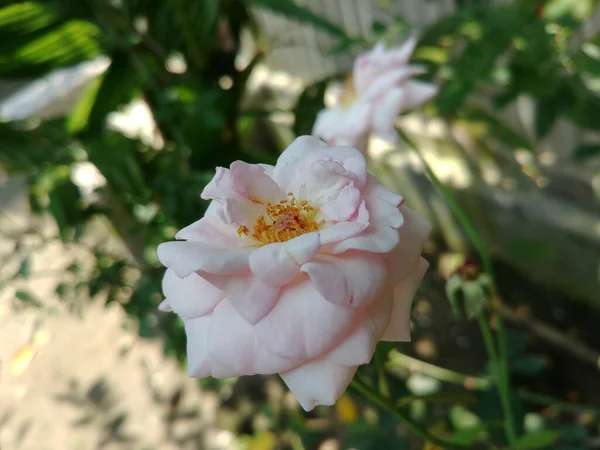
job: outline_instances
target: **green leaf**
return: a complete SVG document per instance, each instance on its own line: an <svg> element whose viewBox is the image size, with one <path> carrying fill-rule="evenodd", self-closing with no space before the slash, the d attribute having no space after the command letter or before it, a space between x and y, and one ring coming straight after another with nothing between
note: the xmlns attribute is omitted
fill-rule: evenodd
<svg viewBox="0 0 600 450"><path fill-rule="evenodd" d="M559 433L554 431L543 430L541 431L535 432L521 437L515 444L516 450L520 450L541 449L546 447L554 443L559 437Z"/></svg>
<svg viewBox="0 0 600 450"><path fill-rule="evenodd" d="M536 105L535 116L535 131L537 139L542 139L550 132L560 115L559 104L552 97L551 99L543 100Z"/></svg>
<svg viewBox="0 0 600 450"><path fill-rule="evenodd" d="M449 278L446 284L445 291L446 289L446 294L450 302L454 315L459 318L464 316L462 308L463 296L462 288L463 282L462 278L458 273Z"/></svg>
<svg viewBox="0 0 600 450"><path fill-rule="evenodd" d="M69 232L85 218L85 215L81 205L81 195L79 189L69 180L64 180L53 187L48 196L50 201L48 206L48 210L55 219L59 228L60 236L63 241L68 241Z"/></svg>
<svg viewBox="0 0 600 450"><path fill-rule="evenodd" d="M69 287L67 283L62 282L57 285L55 289L55 293L58 295L61 300L64 300L69 291Z"/></svg>
<svg viewBox="0 0 600 450"><path fill-rule="evenodd" d="M67 129L72 134L76 134L84 131L95 132L102 130L107 115L133 100L139 91L141 83L137 72L131 64L128 55L118 53L113 55L111 64L105 73L93 82L79 101L69 117L67 124Z"/></svg>
<svg viewBox="0 0 600 450"><path fill-rule="evenodd" d="M17 290L15 294L15 298L16 298L27 305L37 308L43 307L43 305L34 294L29 291L25 290Z"/></svg>
<svg viewBox="0 0 600 450"><path fill-rule="evenodd" d="M80 20L63 20L30 33L18 34L7 29L0 28L0 75L7 77L33 77L41 75L57 68L69 66L101 55L101 48L100 41L101 33L98 27L89 22Z"/></svg>
<svg viewBox="0 0 600 450"><path fill-rule="evenodd" d="M312 129L317 116L320 111L325 108L324 99L326 89L330 79L326 79L307 86L300 96L293 110L295 117L293 129L296 136L309 135L312 133Z"/></svg>
<svg viewBox="0 0 600 450"><path fill-rule="evenodd" d="M245 0L247 4L255 6L268 10L276 14L282 15L291 20L310 25L318 29L326 32L336 37L344 39L348 37L344 29L322 17L314 13L309 9L298 4L292 0Z"/></svg>
<svg viewBox="0 0 600 450"><path fill-rule="evenodd" d="M475 442L480 435L485 431L485 426L482 424L478 424L467 428L460 429L456 431L450 436L448 440L453 443L460 445L469 445Z"/></svg>
<svg viewBox="0 0 600 450"><path fill-rule="evenodd" d="M575 149L573 153L573 159L578 160L585 160L596 157L600 156L600 144L582 144Z"/></svg>
<svg viewBox="0 0 600 450"><path fill-rule="evenodd" d="M71 134L76 134L87 128L89 118L98 94L102 85L103 76L102 76L92 81L82 96L76 104L69 116L66 123L67 132Z"/></svg>
<svg viewBox="0 0 600 450"><path fill-rule="evenodd" d="M518 358L515 361L511 362L511 369L516 373L517 373L529 376L536 376L540 374L547 366L543 359L541 357L534 355L526 355Z"/></svg>
<svg viewBox="0 0 600 450"><path fill-rule="evenodd" d="M24 279L28 279L31 269L31 260L30 256L26 256L22 261L19 268L18 273L18 275L24 278Z"/></svg>

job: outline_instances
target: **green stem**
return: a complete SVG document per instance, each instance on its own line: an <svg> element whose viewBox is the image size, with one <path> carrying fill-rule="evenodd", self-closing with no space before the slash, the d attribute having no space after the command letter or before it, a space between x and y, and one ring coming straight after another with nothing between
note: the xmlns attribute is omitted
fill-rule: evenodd
<svg viewBox="0 0 600 450"><path fill-rule="evenodd" d="M554 407L561 410L575 412L587 412L595 414L600 414L600 408L590 405L575 403L571 403L566 401L562 401L546 395L536 393L521 389L519 392L520 397L529 402L545 406Z"/></svg>
<svg viewBox="0 0 600 450"><path fill-rule="evenodd" d="M351 386L365 398L375 405L394 414L404 423L417 435L426 441L436 445L444 449L459 449L470 448L467 446L454 443L441 439L433 435L424 427L420 424L416 422L403 410L395 405L393 401L388 398L384 397L378 392L356 376L351 382Z"/></svg>
<svg viewBox="0 0 600 450"><path fill-rule="evenodd" d="M510 375L508 369L507 352L505 331L503 322L499 314L495 314L497 322L498 351L496 348L492 334L484 315L478 314L478 321L488 354L493 367L492 372L494 373L499 392L505 419L505 429L507 438L512 447L516 441L517 435L510 400ZM451 192L438 178L415 143L401 130L397 129L398 135L416 154L420 160L426 172L433 184L451 208L453 213L467 234L481 258L483 267L492 280L493 290L496 285L492 260L483 240L469 218ZM491 305L495 310L495 305Z"/></svg>
<svg viewBox="0 0 600 450"><path fill-rule="evenodd" d="M396 367L402 367L411 371L416 371L432 377L441 381L462 385L470 389L488 389L492 383L490 379L459 373L409 356L401 353L393 349L389 355L389 369L394 372Z"/></svg>

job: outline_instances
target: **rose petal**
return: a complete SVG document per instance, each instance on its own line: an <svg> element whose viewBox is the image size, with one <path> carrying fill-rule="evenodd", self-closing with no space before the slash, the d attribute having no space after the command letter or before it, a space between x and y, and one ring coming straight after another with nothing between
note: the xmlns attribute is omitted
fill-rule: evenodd
<svg viewBox="0 0 600 450"><path fill-rule="evenodd" d="M331 348L348 330L354 315L354 309L337 306L325 300L307 277L301 276L294 284L288 285L281 291L279 300L273 309L268 315L255 325L256 332L260 340L270 351L283 357L304 359L316 357Z"/></svg>
<svg viewBox="0 0 600 450"><path fill-rule="evenodd" d="M319 233L314 232L299 236L286 242L268 244L257 249L250 255L249 262L252 273L261 280L274 286L281 286L292 280L296 275L301 265L310 260L319 250L321 246Z"/></svg>
<svg viewBox="0 0 600 450"><path fill-rule="evenodd" d="M279 296L279 288L266 283L249 273L243 277L234 276L228 283L226 289L227 298L244 320L253 326L272 310Z"/></svg>
<svg viewBox="0 0 600 450"><path fill-rule="evenodd" d="M391 68L383 72L375 78L373 82L360 93L362 99L371 102L385 100L393 88L400 86L410 78L415 76L424 74L426 71L424 67L420 66L403 66L405 67Z"/></svg>
<svg viewBox="0 0 600 450"><path fill-rule="evenodd" d="M296 139L280 156L273 172L273 176L278 185L287 188L284 190L294 190L288 188L292 183L297 185L298 181L296 175L309 167L315 161L324 157L328 157L335 161L339 161L343 165L346 160L352 158L365 158L358 150L350 147L336 146L330 147L316 137L310 136L301 136ZM363 175L356 174L359 178Z"/></svg>
<svg viewBox="0 0 600 450"><path fill-rule="evenodd" d="M395 124L400 114L405 108L405 93L403 89L399 88L393 88L388 91L385 96L374 110L372 121L372 130L375 135L381 139L391 143L395 143L397 139L397 134L395 128Z"/></svg>
<svg viewBox="0 0 600 450"><path fill-rule="evenodd" d="M367 185L363 193L366 196L379 198L399 207L403 202L403 197L395 193L384 186L373 176L369 175L368 178Z"/></svg>
<svg viewBox="0 0 600 450"><path fill-rule="evenodd" d="M215 309L212 315L208 335L208 347L215 360L231 368L232 376L260 374L270 374L288 370L299 365L301 361L281 357L270 352L257 338L255 328L243 319L229 301L225 298Z"/></svg>
<svg viewBox="0 0 600 450"><path fill-rule="evenodd" d="M199 317L210 313L213 309L224 297L224 293L196 274L193 273L182 279L176 276L174 272L168 269L163 277L162 288L168 304L174 312L184 319L190 319Z"/></svg>
<svg viewBox="0 0 600 450"><path fill-rule="evenodd" d="M420 258L418 265L412 273L399 283L394 286L394 304L392 314L388 325L382 338L383 341L404 342L410 341L410 314L412 301L424 275L430 265L425 259Z"/></svg>
<svg viewBox="0 0 600 450"><path fill-rule="evenodd" d="M210 315L193 319L185 320L184 323L187 341L187 349L188 371L190 377L197 378L207 377L212 375L213 367L213 356L208 352L207 343L208 330L210 325L211 320Z"/></svg>
<svg viewBox="0 0 600 450"><path fill-rule="evenodd" d="M203 272L198 273L211 284L225 293L224 295L235 308L245 321L253 325L262 319L265 315L271 311L279 296L279 292L280 288L266 283L254 276L250 270L246 269L245 271L232 275L216 275Z"/></svg>
<svg viewBox="0 0 600 450"><path fill-rule="evenodd" d="M389 322L394 302L393 294L393 290L390 286L378 299L366 308L363 313L358 316L358 319L350 332L341 343L328 353L325 358L330 361L340 365L351 366L355 366L369 363L375 351L376 346L386 329Z"/></svg>
<svg viewBox="0 0 600 450"><path fill-rule="evenodd" d="M176 239L201 242L214 246L240 246L247 242L238 236L236 228L223 222L219 217L213 216L205 216L199 220L180 230L176 235Z"/></svg>
<svg viewBox="0 0 600 450"><path fill-rule="evenodd" d="M342 395L348 386L356 371L357 367L348 367L338 365L323 359L318 359L306 363L292 370L280 374L283 380L296 398L304 410L309 411L318 405L333 405Z"/></svg>
<svg viewBox="0 0 600 450"><path fill-rule="evenodd" d="M321 214L324 220L339 222L348 220L356 211L361 201L361 194L352 181L337 192L326 195L322 200L322 204L320 208Z"/></svg>
<svg viewBox="0 0 600 450"><path fill-rule="evenodd" d="M332 226L319 231L321 238L322 245L328 244L346 239L359 233L365 229L368 225L368 224L353 222L339 222Z"/></svg>
<svg viewBox="0 0 600 450"><path fill-rule="evenodd" d="M404 93L404 104L403 106L404 110L408 110L428 101L436 95L439 89L436 85L416 80L410 80L403 85Z"/></svg>
<svg viewBox="0 0 600 450"><path fill-rule="evenodd" d="M250 250L238 249L228 249L211 246L203 243L191 241L175 241L160 244L157 250L159 260L165 266L173 270L176 275L182 278L187 276L193 272L200 270L210 273L219 274L233 274L241 271L248 267L248 259L250 254Z"/></svg>
<svg viewBox="0 0 600 450"><path fill-rule="evenodd" d="M273 179L265 173L265 168L260 165L251 164L241 161L236 161L231 164L231 171L235 187L251 200L257 200L263 203L269 202L275 202L285 198L285 194Z"/></svg>
<svg viewBox="0 0 600 450"><path fill-rule="evenodd" d="M385 226L378 226L370 224L365 230L358 234L345 240L335 243L328 247L330 253L339 254L351 249L367 251L375 253L388 253L398 245L399 240L398 231L392 228Z"/></svg>
<svg viewBox="0 0 600 450"><path fill-rule="evenodd" d="M376 226L386 226L397 229L402 227L404 222L403 216L398 207L382 199L375 197L366 197L366 206L369 212L370 219L370 223Z"/></svg>
<svg viewBox="0 0 600 450"><path fill-rule="evenodd" d="M390 253L388 257L388 262L389 272L392 278L392 283L396 283L406 277L415 268L419 261L423 246L429 235L431 226L427 220L419 214L406 206L402 206L400 210L404 218L404 224L398 231L398 245Z"/></svg>
<svg viewBox="0 0 600 450"><path fill-rule="evenodd" d="M349 251L340 255L332 256L323 255L302 266L301 272L308 274L317 289L326 300L340 306L358 308L377 298L384 287L387 276L386 266L383 258L366 252Z"/></svg>

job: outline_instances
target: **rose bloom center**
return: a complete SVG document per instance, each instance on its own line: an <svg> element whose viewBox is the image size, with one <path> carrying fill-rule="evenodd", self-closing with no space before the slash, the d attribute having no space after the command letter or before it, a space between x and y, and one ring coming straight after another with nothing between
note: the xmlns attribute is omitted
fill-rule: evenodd
<svg viewBox="0 0 600 450"><path fill-rule="evenodd" d="M302 201L298 201L290 191L287 199L282 200L277 204L267 202L265 206L265 214L258 217L254 226L252 234L253 238L263 244L284 242L307 233L313 232L319 230L319 223L316 219L317 211L306 200ZM244 224L238 228L238 236L247 235L251 232Z"/></svg>

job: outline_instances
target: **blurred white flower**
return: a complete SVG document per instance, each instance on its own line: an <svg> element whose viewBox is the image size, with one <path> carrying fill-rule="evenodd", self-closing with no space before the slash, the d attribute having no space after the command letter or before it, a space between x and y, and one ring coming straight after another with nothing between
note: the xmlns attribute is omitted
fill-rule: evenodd
<svg viewBox="0 0 600 450"><path fill-rule="evenodd" d="M365 151L370 135L374 135L384 140L392 143L396 141L395 122L400 114L429 100L436 95L438 88L433 84L410 79L425 72L422 66L409 65L409 60L415 48L416 38L412 37L399 48L387 51L381 41L372 50L359 56L355 61L352 76L342 85L336 86L333 95L333 106L321 111L317 117L312 134L321 138L331 145L347 145Z"/></svg>

